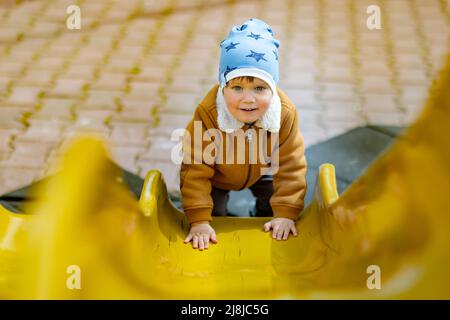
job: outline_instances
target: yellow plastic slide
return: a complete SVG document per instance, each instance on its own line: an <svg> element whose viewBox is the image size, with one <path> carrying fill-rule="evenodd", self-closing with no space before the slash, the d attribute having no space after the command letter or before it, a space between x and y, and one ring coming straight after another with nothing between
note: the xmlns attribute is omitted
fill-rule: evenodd
<svg viewBox="0 0 450 320"><path fill-rule="evenodd" d="M186 218L170 202L163 179L158 171L149 171L139 202L121 180L120 172L110 160L102 142L92 138L79 139L68 150L56 174L46 185L35 191L39 200L24 210L33 214L15 214L0 206L0 298L77 299L322 299L349 298L375 299L382 298L450 298L450 114L450 59L433 84L427 104L419 120L343 194L338 198L333 165L321 165L315 188L315 200L304 211L297 224L300 236L284 241L277 241L262 230L267 218L216 217L213 222L219 242L204 251L193 250L190 244L182 243L188 229Z"/></svg>

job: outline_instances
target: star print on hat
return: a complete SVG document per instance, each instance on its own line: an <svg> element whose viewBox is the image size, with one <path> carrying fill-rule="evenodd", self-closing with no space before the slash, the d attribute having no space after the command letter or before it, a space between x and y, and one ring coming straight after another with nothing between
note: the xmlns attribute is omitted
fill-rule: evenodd
<svg viewBox="0 0 450 320"><path fill-rule="evenodd" d="M279 41L274 38L274 34L271 27L263 21L255 18L247 20L243 25L234 26L231 30L227 38L222 41L220 45L221 49L219 72L219 82L222 88L230 79L240 76L254 76L260 78L268 83L272 90L276 92L276 85L279 79L278 51L279 45Z"/></svg>

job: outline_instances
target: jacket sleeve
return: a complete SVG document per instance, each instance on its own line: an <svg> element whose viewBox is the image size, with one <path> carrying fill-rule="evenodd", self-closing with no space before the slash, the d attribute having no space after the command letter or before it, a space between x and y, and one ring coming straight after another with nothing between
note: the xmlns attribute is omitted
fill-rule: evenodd
<svg viewBox="0 0 450 320"><path fill-rule="evenodd" d="M298 119L298 112L294 108L293 115L287 118L279 135L278 162L278 171L273 175L274 192L270 200L271 205L275 217L284 217L296 220L304 207L304 198L306 194L306 173L307 165L304 150L304 142L299 128Z"/></svg>
<svg viewBox="0 0 450 320"><path fill-rule="evenodd" d="M200 221L212 221L211 215L213 206L213 202L211 196L211 179L215 173L214 164L204 162L202 155L206 143L202 139L204 133L207 129L203 117L208 117L200 104L195 112L194 117L188 125L183 140L183 160L180 171L180 187L183 205L183 209L190 224Z"/></svg>

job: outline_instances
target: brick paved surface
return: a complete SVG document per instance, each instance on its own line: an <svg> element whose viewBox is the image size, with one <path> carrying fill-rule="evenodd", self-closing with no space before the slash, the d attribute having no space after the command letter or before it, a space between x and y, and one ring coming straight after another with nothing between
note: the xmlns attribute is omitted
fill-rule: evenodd
<svg viewBox="0 0 450 320"><path fill-rule="evenodd" d="M163 172L170 190L177 190L177 166L170 162L170 153L176 142L169 139L174 129L185 127L196 105L216 80L220 42L231 27L253 17L264 19L270 24L281 43L280 52L281 76L280 85L295 103L300 113L300 125L307 147L357 126L368 124L393 125L409 125L419 113L433 76L441 65L442 58L447 51L450 26L450 0L263 0L259 1L191 0L131 0L123 1L101 0L66 0L0 1L0 195L51 173L51 163L57 156L59 148L79 132L95 132L109 141L112 156L119 165L144 177L148 169L157 168ZM374 4L382 9L381 30L370 30L366 27L367 7ZM75 3L81 8L81 30L70 30L66 27L67 7Z"/></svg>

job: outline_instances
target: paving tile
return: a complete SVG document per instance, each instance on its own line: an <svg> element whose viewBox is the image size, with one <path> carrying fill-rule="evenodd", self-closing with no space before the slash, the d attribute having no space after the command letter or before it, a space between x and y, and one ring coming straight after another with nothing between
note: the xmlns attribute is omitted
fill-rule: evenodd
<svg viewBox="0 0 450 320"><path fill-rule="evenodd" d="M389 93L393 91L392 76L388 74L384 75L377 75L379 76L365 75L362 79L362 84L361 86L364 93Z"/></svg>
<svg viewBox="0 0 450 320"><path fill-rule="evenodd" d="M28 168L15 168L0 166L0 195L5 194L12 191L28 185L42 176L42 170L38 169Z"/></svg>
<svg viewBox="0 0 450 320"><path fill-rule="evenodd" d="M79 107L83 109L105 109L113 111L113 110L117 110L118 106L116 100L122 96L122 92L118 91L104 90L94 89L96 90L90 90L88 96L84 101Z"/></svg>
<svg viewBox="0 0 450 320"><path fill-rule="evenodd" d="M158 83L164 83L168 69L169 68L165 66L161 66L154 64L156 65L149 65L141 66L140 68L140 72L137 74L132 76L132 79L134 79L138 81L142 81ZM130 64L126 70L126 72L129 72L134 66Z"/></svg>
<svg viewBox="0 0 450 320"><path fill-rule="evenodd" d="M314 130L308 131L310 130L303 130L302 132L305 145L305 147L308 147L321 142L327 139L328 137L326 133L326 131Z"/></svg>
<svg viewBox="0 0 450 320"><path fill-rule="evenodd" d="M11 142L14 137L14 136L11 132L11 131L4 130L0 130L0 153L6 154L4 153L10 153L13 149L11 145Z"/></svg>
<svg viewBox="0 0 450 320"><path fill-rule="evenodd" d="M6 76L12 78L16 78L20 76L22 69L24 66L25 62L15 60L11 59L7 59L9 60L4 60L0 65L0 73L2 76Z"/></svg>
<svg viewBox="0 0 450 320"><path fill-rule="evenodd" d="M385 75L389 75L391 72L388 66L386 61L383 59L364 59L361 61L360 72L362 77L370 76Z"/></svg>
<svg viewBox="0 0 450 320"><path fill-rule="evenodd" d="M69 122L58 119L49 120L37 119L33 119L28 119L29 125L27 129L22 133L16 137L16 141L25 142L29 142L45 144L54 144L60 141L62 133L64 132L64 128L68 126Z"/></svg>
<svg viewBox="0 0 450 320"><path fill-rule="evenodd" d="M218 59L219 59L220 53L218 45L222 41L219 39L214 42L214 46L207 47L205 46L200 47L195 45L194 43L189 43L186 47L182 59L185 61L189 61L202 60L215 63L217 63Z"/></svg>
<svg viewBox="0 0 450 320"><path fill-rule="evenodd" d="M322 85L323 91L321 94L321 99L325 101L333 103L337 101L341 101L352 102L357 101L357 97L354 92L354 85L347 83L325 83Z"/></svg>
<svg viewBox="0 0 450 320"><path fill-rule="evenodd" d="M398 69L399 77L399 83L403 85L421 85L426 87L427 86L429 82L426 76L425 71L426 70L415 69L417 70L411 69L400 69L399 71Z"/></svg>
<svg viewBox="0 0 450 320"><path fill-rule="evenodd" d="M180 93L178 94L172 94L168 96L166 104L164 105L163 112L171 113L190 114L193 112L200 102L198 95L192 94L186 94Z"/></svg>
<svg viewBox="0 0 450 320"><path fill-rule="evenodd" d="M166 68L170 66L174 58L170 55L163 54L157 51L153 51L148 55L147 55L144 61L143 60L140 66L143 72L148 68L152 69L153 68L157 68L159 67Z"/></svg>
<svg viewBox="0 0 450 320"><path fill-rule="evenodd" d="M402 86L401 91L402 92L401 96L401 100L402 100L404 105L409 107L407 108L409 109L415 109L414 105L420 108L428 97L428 88L423 86L416 85L412 85L410 86Z"/></svg>
<svg viewBox="0 0 450 320"><path fill-rule="evenodd" d="M81 50L77 55L71 62L72 64L77 65L96 65L101 64L104 58L104 54L101 50L96 51L92 50Z"/></svg>
<svg viewBox="0 0 450 320"><path fill-rule="evenodd" d="M358 112L358 104L354 102L334 102L327 105L326 109L322 112L320 116L324 123L332 123L334 122L337 123L359 123L361 120L361 116Z"/></svg>
<svg viewBox="0 0 450 320"><path fill-rule="evenodd" d="M82 93L83 87L86 83L86 81L81 79L65 78L59 78L56 82L55 86L51 89L46 92L46 96L55 97L79 97Z"/></svg>
<svg viewBox="0 0 450 320"><path fill-rule="evenodd" d="M111 124L113 126L109 140L113 145L118 146L144 146L147 144L146 139L148 134L148 130L151 124L133 123L123 123L115 121Z"/></svg>
<svg viewBox="0 0 450 320"><path fill-rule="evenodd" d="M163 86L161 82L144 81L139 81L131 81L129 84L130 92L125 96L132 100L147 100L155 98L159 89Z"/></svg>
<svg viewBox="0 0 450 320"><path fill-rule="evenodd" d="M0 35L0 43L8 43L16 41L17 37L19 36L20 32L17 28L10 26L8 27L2 27L2 29Z"/></svg>
<svg viewBox="0 0 450 320"><path fill-rule="evenodd" d="M37 142L25 142L16 140L13 145L14 149L9 158L5 161L1 162L0 166L22 168L28 168L39 169L43 167L50 149L48 145Z"/></svg>
<svg viewBox="0 0 450 320"><path fill-rule="evenodd" d="M102 67L102 71L114 73L128 73L134 67L134 63L133 60L131 60L120 58L112 58L108 60L108 64L106 67Z"/></svg>
<svg viewBox="0 0 450 320"><path fill-rule="evenodd" d="M75 123L65 128L64 132L62 134L61 140L65 141L70 140L81 135L91 135L105 140L109 137L111 129L108 125L101 123L90 121L85 120L87 119L76 119Z"/></svg>
<svg viewBox="0 0 450 320"><path fill-rule="evenodd" d="M182 74L177 73L174 77L173 82L166 86L165 87L165 92L169 95L172 93L184 93L199 94L204 92L204 85L201 84L201 79L197 76L193 76Z"/></svg>
<svg viewBox="0 0 450 320"><path fill-rule="evenodd" d="M110 120L112 123L117 122L131 122L143 124L147 124L150 126L152 125L154 121L154 117L153 113L151 109L141 109L139 110L126 110L119 112L114 113L111 117Z"/></svg>
<svg viewBox="0 0 450 320"><path fill-rule="evenodd" d="M48 42L48 39L42 38L27 38L26 41L22 41L22 42L16 45L16 48L21 49L19 50L29 51L33 52L38 51Z"/></svg>
<svg viewBox="0 0 450 320"><path fill-rule="evenodd" d="M63 57L71 54L78 48L79 44L75 42L68 41L63 38L62 39L58 39L54 41L46 47L45 51L43 51L43 53L49 56L59 57Z"/></svg>
<svg viewBox="0 0 450 320"><path fill-rule="evenodd" d="M60 27L60 25L55 23L44 21L40 21L38 20L31 30L26 33L27 38L28 37L51 37Z"/></svg>
<svg viewBox="0 0 450 320"><path fill-rule="evenodd" d="M99 78L89 87L92 89L111 90L115 91L122 90L125 88L127 76L126 74L114 73L106 73L106 72L101 74Z"/></svg>
<svg viewBox="0 0 450 320"><path fill-rule="evenodd" d="M11 81L9 77L5 76L1 76L0 74L0 93L2 93L4 89L5 90L6 90L7 84Z"/></svg>
<svg viewBox="0 0 450 320"><path fill-rule="evenodd" d="M394 100L394 94L384 93L379 94L377 93L364 93L364 108L368 113L373 111L378 112L398 112L397 107Z"/></svg>
<svg viewBox="0 0 450 320"><path fill-rule="evenodd" d="M33 70L28 70L24 76L20 79L15 82L16 86L38 87L43 88L47 87L50 82L52 78L52 73L47 70L43 69L31 69Z"/></svg>
<svg viewBox="0 0 450 320"><path fill-rule="evenodd" d="M323 75L322 76L323 81L331 82L346 83L351 83L353 80L353 74L351 69L345 67L341 68L341 67L336 66L334 67L327 67L324 71Z"/></svg>
<svg viewBox="0 0 450 320"><path fill-rule="evenodd" d="M300 89L314 89L317 85L314 74L309 72L300 72L297 74L291 74L291 76L287 76L282 78L279 83L279 87L285 91Z"/></svg>
<svg viewBox="0 0 450 320"><path fill-rule="evenodd" d="M75 101L70 99L46 99L42 101L40 109L32 114L31 118L35 119L50 120L58 120L71 121L74 117L72 111L72 107Z"/></svg>
<svg viewBox="0 0 450 320"><path fill-rule="evenodd" d="M2 107L4 106L0 107L0 128L3 128L7 126L9 122L21 122L26 111L27 113L28 111L29 110L23 108L13 107Z"/></svg>
<svg viewBox="0 0 450 320"><path fill-rule="evenodd" d="M415 107L409 107L406 112L404 119L405 125L412 123L414 123L417 119L422 113L423 111L422 104L416 104Z"/></svg>
<svg viewBox="0 0 450 320"><path fill-rule="evenodd" d="M188 53L184 55L182 60L178 67L176 72L183 75L189 76L201 73L203 69L205 71L210 63L211 57L211 53L207 57L199 55L197 51L193 58L189 57ZM216 60L216 57L213 57L213 60Z"/></svg>
<svg viewBox="0 0 450 320"><path fill-rule="evenodd" d="M163 161L171 162L171 154L175 146L181 142L179 141L172 141L166 137L162 136L150 135L148 138L150 142L149 148L142 153L139 157L140 160Z"/></svg>
<svg viewBox="0 0 450 320"><path fill-rule="evenodd" d="M166 184L168 191L171 193L175 192L179 190L179 170L180 172L179 166L168 162L158 161L150 161L140 160L136 163L139 169L139 175L144 178L149 170L157 170L161 172L164 180Z"/></svg>
<svg viewBox="0 0 450 320"><path fill-rule="evenodd" d="M0 148L0 162L5 161L9 159L12 152L12 149L5 150L1 150Z"/></svg>
<svg viewBox="0 0 450 320"><path fill-rule="evenodd" d="M397 54L396 59L396 65L400 70L405 69L420 69L423 67L423 63L419 52L417 51L411 51L413 52L403 53Z"/></svg>
<svg viewBox="0 0 450 320"><path fill-rule="evenodd" d="M34 106L40 93L42 89L38 87L15 86L12 91L12 94L8 97L7 102L8 104L19 105L26 106L24 107Z"/></svg>
<svg viewBox="0 0 450 320"><path fill-rule="evenodd" d="M93 79L94 75L94 71L96 67L93 65L81 65L69 64L67 70L64 74L63 78L67 79L78 80L76 81L83 80L83 82L89 82Z"/></svg>
<svg viewBox="0 0 450 320"><path fill-rule="evenodd" d="M79 124L93 125L93 126L97 125L102 126L106 124L107 120L111 118L116 112L111 110L97 109L89 109L77 108L75 111L76 118L75 122Z"/></svg>
<svg viewBox="0 0 450 320"><path fill-rule="evenodd" d="M388 113L384 112L367 112L366 116L367 116L369 123L374 124L383 125L400 126L404 125L404 115L397 112Z"/></svg>
<svg viewBox="0 0 450 320"><path fill-rule="evenodd" d="M193 117L193 114L189 115L173 114L158 114L159 122L158 126L150 129L149 134L150 141L152 136L164 136L169 138L176 129L185 129L187 125Z"/></svg>
<svg viewBox="0 0 450 320"><path fill-rule="evenodd" d="M360 47L360 50L358 58L361 64L363 64L365 60L366 61L373 61L371 60L380 61L387 61L388 58L387 55L386 47L383 45L372 46L366 45L364 45Z"/></svg>
<svg viewBox="0 0 450 320"><path fill-rule="evenodd" d="M299 124L301 128L305 128L307 127L312 129L316 129L318 127L321 116L322 118L321 110L317 109L308 109L302 108L297 107L299 116Z"/></svg>
<svg viewBox="0 0 450 320"><path fill-rule="evenodd" d="M144 43L139 43L141 44L133 46L130 44L126 45L122 40L121 44L122 43L120 47L117 51L114 52L112 59L116 60L131 61L135 61L141 57L144 47Z"/></svg>
<svg viewBox="0 0 450 320"><path fill-rule="evenodd" d="M34 64L33 64L35 67L49 69L56 69L61 68L65 60L64 57L56 57L58 56L52 57L43 56Z"/></svg>
<svg viewBox="0 0 450 320"><path fill-rule="evenodd" d="M325 52L332 52L340 54L350 54L352 49L350 41L345 41L333 39L328 39L331 41L327 41L325 46L324 47Z"/></svg>
<svg viewBox="0 0 450 320"><path fill-rule="evenodd" d="M108 148L111 154L112 159L116 162L122 167L128 170L133 172L137 172L136 161L139 155L145 150L145 146L131 145L118 145L111 143Z"/></svg>
<svg viewBox="0 0 450 320"><path fill-rule="evenodd" d="M330 67L331 68L337 67L342 68L346 68L351 69L352 67L352 60L350 56L345 54L326 53L325 58L321 61L321 65L326 69Z"/></svg>
<svg viewBox="0 0 450 320"><path fill-rule="evenodd" d="M290 89L286 88L285 92L288 96L298 108L312 108L312 109L316 108L319 103L318 99L317 98L317 92L315 91L304 89Z"/></svg>

